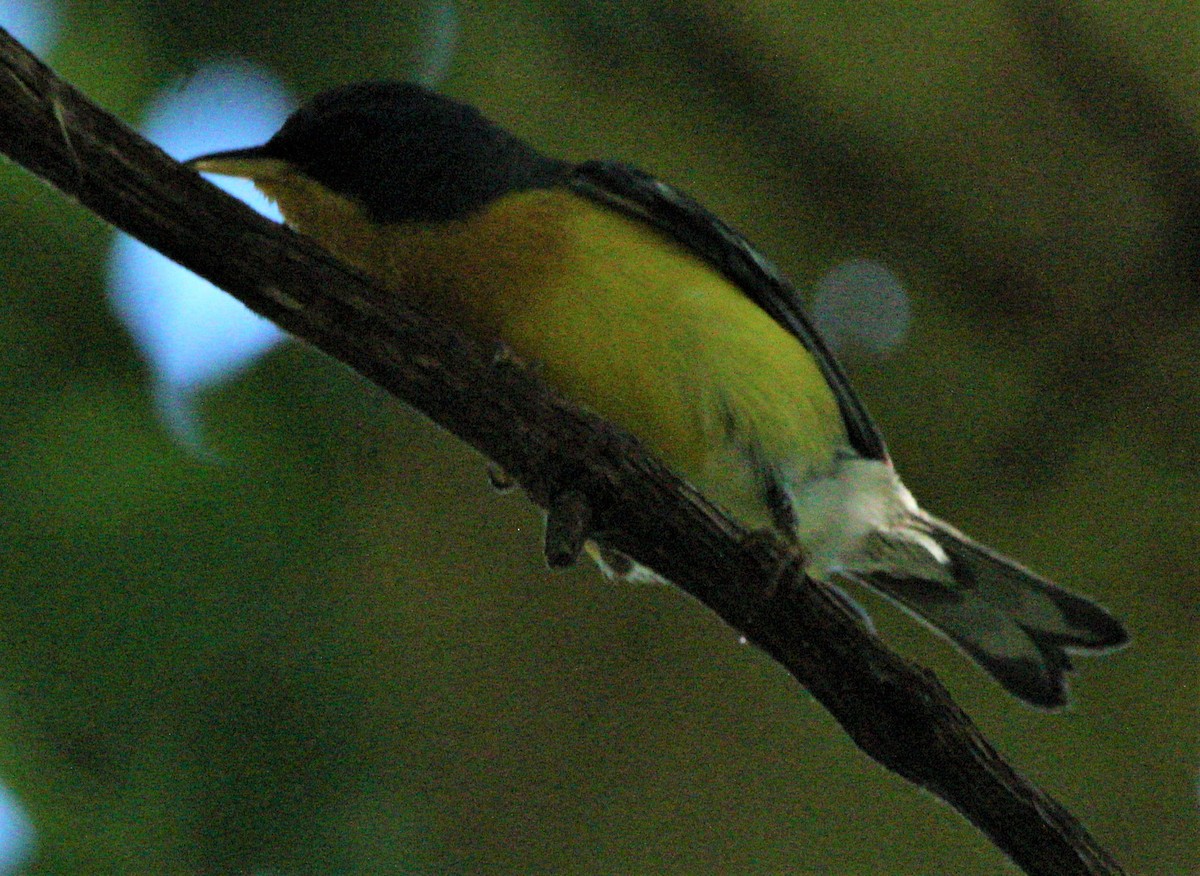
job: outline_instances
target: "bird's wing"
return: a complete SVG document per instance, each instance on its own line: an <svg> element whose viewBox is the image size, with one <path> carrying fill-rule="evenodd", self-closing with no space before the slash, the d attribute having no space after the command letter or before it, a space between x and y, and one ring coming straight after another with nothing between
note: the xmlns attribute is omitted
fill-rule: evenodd
<svg viewBox="0 0 1200 876"><path fill-rule="evenodd" d="M744 237L683 192L633 167L615 161L591 161L577 165L565 184L573 191L649 223L711 264L800 342L813 355L834 394L844 420L851 445L863 458L880 460L888 459L884 440L831 352L805 315L795 289L778 268L756 250Z"/></svg>

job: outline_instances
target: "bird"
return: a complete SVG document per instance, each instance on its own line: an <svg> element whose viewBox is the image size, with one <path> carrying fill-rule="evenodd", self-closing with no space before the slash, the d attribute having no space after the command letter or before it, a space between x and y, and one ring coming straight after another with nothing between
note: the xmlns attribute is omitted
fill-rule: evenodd
<svg viewBox="0 0 1200 876"><path fill-rule="evenodd" d="M842 368L805 313L795 285L747 239L683 191L618 160L569 161L544 155L473 107L412 82L384 80L348 84L320 93L295 111L263 144L199 156L187 164L197 171L250 179L279 208L286 224L402 296L408 304L451 323L480 343L499 344L536 368L555 391L633 434L658 458L749 531L770 531L795 546L807 577L841 588L846 583L873 588L953 643L1021 701L1048 710L1065 705L1072 652L1102 654L1129 641L1122 623L1093 601L1068 591L983 545L921 508L898 475L883 438ZM594 551L606 571L636 577L639 567L609 550Z"/></svg>

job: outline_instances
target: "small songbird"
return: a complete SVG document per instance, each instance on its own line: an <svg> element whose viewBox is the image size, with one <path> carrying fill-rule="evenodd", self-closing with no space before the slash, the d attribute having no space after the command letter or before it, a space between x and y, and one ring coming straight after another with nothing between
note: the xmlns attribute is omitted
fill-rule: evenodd
<svg viewBox="0 0 1200 876"><path fill-rule="evenodd" d="M954 642L1018 698L1044 708L1065 704L1068 651L1098 652L1124 645L1127 633L1106 611L993 552L920 508L896 474L881 435L829 350L805 315L793 285L743 237L682 192L627 165L609 161L574 163L548 158L467 106L413 84L383 81L346 85L321 94L299 110L263 145L202 156L189 162L196 170L251 179L280 209L287 224L408 298L410 304L451 321L483 343L503 342L562 394L631 432L662 460L748 529L773 529L798 547L812 579L865 584L881 592Z"/></svg>

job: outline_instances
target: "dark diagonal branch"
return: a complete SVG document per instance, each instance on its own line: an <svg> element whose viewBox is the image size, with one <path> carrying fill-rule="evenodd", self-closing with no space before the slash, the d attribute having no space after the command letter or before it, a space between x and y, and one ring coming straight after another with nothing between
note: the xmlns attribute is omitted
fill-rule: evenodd
<svg viewBox="0 0 1200 876"><path fill-rule="evenodd" d="M184 168L88 101L0 30L0 150L116 226L213 282L293 334L351 366L480 451L515 479L539 506L556 511L547 548L555 562L568 562L577 552L585 530L667 576L781 664L831 712L860 747L882 765L942 797L984 832L1027 873L1048 876L1120 873L1120 868L1066 810L1016 773L994 750L931 674L893 655L855 621L825 588L800 578L786 551L766 538L750 538L650 457L631 437L554 396L527 368L505 356L480 349L447 327L409 309L314 245L261 217Z"/></svg>

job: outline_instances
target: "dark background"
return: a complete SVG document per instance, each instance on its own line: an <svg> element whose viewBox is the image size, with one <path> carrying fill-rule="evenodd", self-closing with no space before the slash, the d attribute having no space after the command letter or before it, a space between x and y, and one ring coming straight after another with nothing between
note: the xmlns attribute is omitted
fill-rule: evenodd
<svg viewBox="0 0 1200 876"><path fill-rule="evenodd" d="M479 458L329 359L292 344L204 403L205 426L224 464L200 461L172 441L155 417L142 359L106 306L105 266L113 232L14 166L0 170L0 768L38 825L39 873L666 873L997 874L1008 865L949 808L873 765L786 675L673 589L606 584L592 567L550 574L539 557L540 517L521 496L493 494ZM1125 618L1135 643L1120 655L1082 662L1070 711L1048 716L1021 706L942 642L874 600L869 603L888 642L936 671L1007 757L1071 808L1134 873L1174 876L1200 872L1197 499L1200 233L1200 7L1188 4L701 2L460 3L461 33L444 91L471 101L552 154L626 158L691 191L742 229L808 290L840 260L865 257L887 264L909 288L915 320L906 342L887 356L844 356L912 491L931 509ZM156 90L216 56L241 55L276 69L302 96L351 79L411 74L428 11L415 4L375 2L92 2L71 3L51 65L131 123Z"/></svg>

